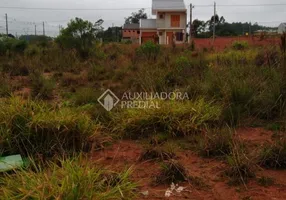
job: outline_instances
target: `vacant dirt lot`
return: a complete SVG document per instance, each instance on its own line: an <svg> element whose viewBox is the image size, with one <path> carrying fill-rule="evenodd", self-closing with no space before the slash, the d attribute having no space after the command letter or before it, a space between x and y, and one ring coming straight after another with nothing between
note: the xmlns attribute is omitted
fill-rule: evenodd
<svg viewBox="0 0 286 200"><path fill-rule="evenodd" d="M249 36L251 37L243 36L244 37L238 36L240 37L218 37L215 39L214 46L215 50L222 50L229 46L235 41L245 41L249 43L249 45L254 46L272 45L275 44L277 45L279 42L279 37L274 37L262 38L259 36ZM196 38L194 39L196 47L201 48L208 48L212 46L213 44L213 38Z"/></svg>

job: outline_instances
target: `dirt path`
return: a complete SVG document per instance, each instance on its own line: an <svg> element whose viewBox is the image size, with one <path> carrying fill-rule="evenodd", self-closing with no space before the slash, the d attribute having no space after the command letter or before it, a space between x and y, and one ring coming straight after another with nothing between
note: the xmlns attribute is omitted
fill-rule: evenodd
<svg viewBox="0 0 286 200"><path fill-rule="evenodd" d="M241 199L246 200L279 200L286 199L286 171L262 170L262 169L256 173L258 177L265 176L273 178L275 181L274 185L267 187L260 186L255 179L251 180L247 185L247 190L243 185L237 186L229 186L226 178L222 175L227 165L223 161L219 161L214 159L206 159L202 158L190 151L181 151L177 152L178 160L187 170L190 176L196 180L189 183L181 183L178 185L186 188L182 192L172 195L169 198L165 197L165 192L171 186L167 185L154 186L153 182L154 178L160 172L160 163L153 160L142 162L138 161L143 148L139 142L124 140L116 143L102 151L94 153L92 158L99 161L101 164L112 166L112 170L120 170L125 169L131 166L133 170L132 179L139 184L139 191L138 200L144 199L153 200L164 199L179 200L183 199L206 200L230 200L228 199L237 200ZM248 144L248 143L260 145L261 143L271 141L272 132L261 129L248 128L246 129L240 129L237 131L237 135Z"/></svg>

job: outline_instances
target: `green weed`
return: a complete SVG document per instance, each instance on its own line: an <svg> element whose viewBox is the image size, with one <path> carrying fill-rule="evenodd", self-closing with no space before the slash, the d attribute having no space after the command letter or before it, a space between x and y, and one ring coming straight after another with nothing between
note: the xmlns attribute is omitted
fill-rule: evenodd
<svg viewBox="0 0 286 200"><path fill-rule="evenodd" d="M274 179L269 177L261 176L263 177L259 177L257 180L257 181L259 184L260 185L266 187L272 186L274 183Z"/></svg>
<svg viewBox="0 0 286 200"><path fill-rule="evenodd" d="M169 133L173 135L187 135L193 132L200 131L207 124L211 125L219 121L220 116L221 112L221 108L214 104L203 99L195 101L178 102L174 101L159 101L160 109L127 109L120 113L116 113L112 116L113 120L114 127L114 131L128 137L137 138L144 137L155 134L159 132L165 132Z"/></svg>
<svg viewBox="0 0 286 200"><path fill-rule="evenodd" d="M260 152L260 156L259 160L260 165L267 168L281 169L285 169L286 167L286 142L285 138L281 138L277 140L273 143L273 144L265 146L263 150Z"/></svg>
<svg viewBox="0 0 286 200"><path fill-rule="evenodd" d="M152 160L157 159L163 161L163 160L167 160L174 159L176 156L176 149L177 149L175 144L168 142L165 143L160 145L150 146L152 145L146 146L140 157L140 160Z"/></svg>
<svg viewBox="0 0 286 200"><path fill-rule="evenodd" d="M248 182L250 178L254 178L255 176L254 168L255 168L253 161L249 159L243 151L236 143L232 150L232 152L227 158L227 162L229 166L227 170L226 168L225 174L229 177L230 181L228 182L233 185L242 184L246 187L246 183Z"/></svg>
<svg viewBox="0 0 286 200"><path fill-rule="evenodd" d="M22 199L60 199L67 200L72 199L76 200L85 199L123 199L133 199L135 195L134 191L136 187L136 184L129 180L131 169L126 170L120 173L114 172L101 167L99 165L80 160L75 159L71 160L59 161L59 163L48 163L48 169L43 169L36 166L34 170L20 170L15 172L15 174L6 174L0 177L1 188L0 191L1 199L19 200Z"/></svg>
<svg viewBox="0 0 286 200"><path fill-rule="evenodd" d="M227 128L225 129L215 129L210 131L207 131L206 135L202 137L198 146L199 154L204 157L224 157L230 155L232 151L233 145L233 133Z"/></svg>
<svg viewBox="0 0 286 200"><path fill-rule="evenodd" d="M161 184L168 184L181 182L189 180L188 179L188 174L186 170L178 161L173 160L169 160L165 162L164 162L161 167L161 172L156 178L156 183Z"/></svg>
<svg viewBox="0 0 286 200"><path fill-rule="evenodd" d="M1 130L0 141L6 155L19 153L23 155L32 155L41 154L46 157L67 154L77 152L83 150L92 143L100 146L100 126L91 120L90 116L83 112L79 113L76 109L68 108L56 109L44 103L39 103L31 101L24 101L18 98L13 97L0 103L0 126Z"/></svg>

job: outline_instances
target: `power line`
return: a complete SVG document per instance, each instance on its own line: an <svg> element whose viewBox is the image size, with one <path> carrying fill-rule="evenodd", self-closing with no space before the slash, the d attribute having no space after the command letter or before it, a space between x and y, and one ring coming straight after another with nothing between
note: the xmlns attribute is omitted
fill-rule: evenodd
<svg viewBox="0 0 286 200"><path fill-rule="evenodd" d="M103 11L129 10L146 9L144 10L152 9L152 7L130 8L52 8L46 7L48 8L40 7L16 7L4 6L0 6L0 9L6 9L25 10L41 10L60 11ZM286 6L286 3L278 3L276 4L218 4L217 7L265 7L282 6ZM207 5L195 5L195 7L213 7L213 5L209 4L210 5L206 4ZM167 6L166 9L168 9ZM175 8L177 7L172 7Z"/></svg>
<svg viewBox="0 0 286 200"><path fill-rule="evenodd" d="M223 5L219 5L217 6L224 7L257 7L255 6L260 7L266 6L264 7L271 6L286 6L286 3L280 3L278 4L240 4L226 5L228 4Z"/></svg>
<svg viewBox="0 0 286 200"><path fill-rule="evenodd" d="M112 11L117 10L128 10L143 9L141 8L42 8L38 7L40 8L24 7L5 7L1 6L0 9L10 9L27 10L51 10L60 11L64 10L73 11L87 11L91 10L89 11L102 10L107 10L105 11L110 10ZM145 9L150 9L151 7L147 8L142 8Z"/></svg>
<svg viewBox="0 0 286 200"><path fill-rule="evenodd" d="M217 4L217 7L265 7L270 6L268 7L279 6L286 6L286 3L281 3L279 4ZM208 5L195 5L195 7L212 7L214 6L210 4Z"/></svg>

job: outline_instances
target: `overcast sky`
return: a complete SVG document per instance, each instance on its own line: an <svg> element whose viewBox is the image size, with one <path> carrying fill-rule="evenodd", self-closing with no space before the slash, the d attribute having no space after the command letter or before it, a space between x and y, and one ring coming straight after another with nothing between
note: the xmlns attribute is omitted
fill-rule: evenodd
<svg viewBox="0 0 286 200"><path fill-rule="evenodd" d="M104 27L106 28L113 25L116 26L122 26L124 22L124 18L130 15L130 13L140 8L145 8L149 18L152 18L151 12L152 0L1 0L0 7L0 32L5 32L5 13L8 13L9 29L11 34L34 34L34 24L37 24L37 33L42 35L42 22L44 21L46 25L46 33L51 36L56 36L59 32L59 25L66 26L67 23L71 18L80 17L94 22L101 18L104 20ZM237 6L231 7L224 7L219 5L238 5L271 4L286 4L285 0L229 0L217 0L217 12L219 16L223 15L228 22L237 22L235 21L258 23L263 25L272 26L278 26L282 22L286 22L286 5L274 6L261 6L257 7L245 6L241 7ZM213 0L185 0L185 3L188 7L191 2L195 7L193 11L193 19L208 20L213 13L213 7L202 7L199 5L208 5L213 4ZM5 7L15 7L38 8L52 8L75 9L119 9L123 8L125 10L36 10L14 9L2 8Z"/></svg>

